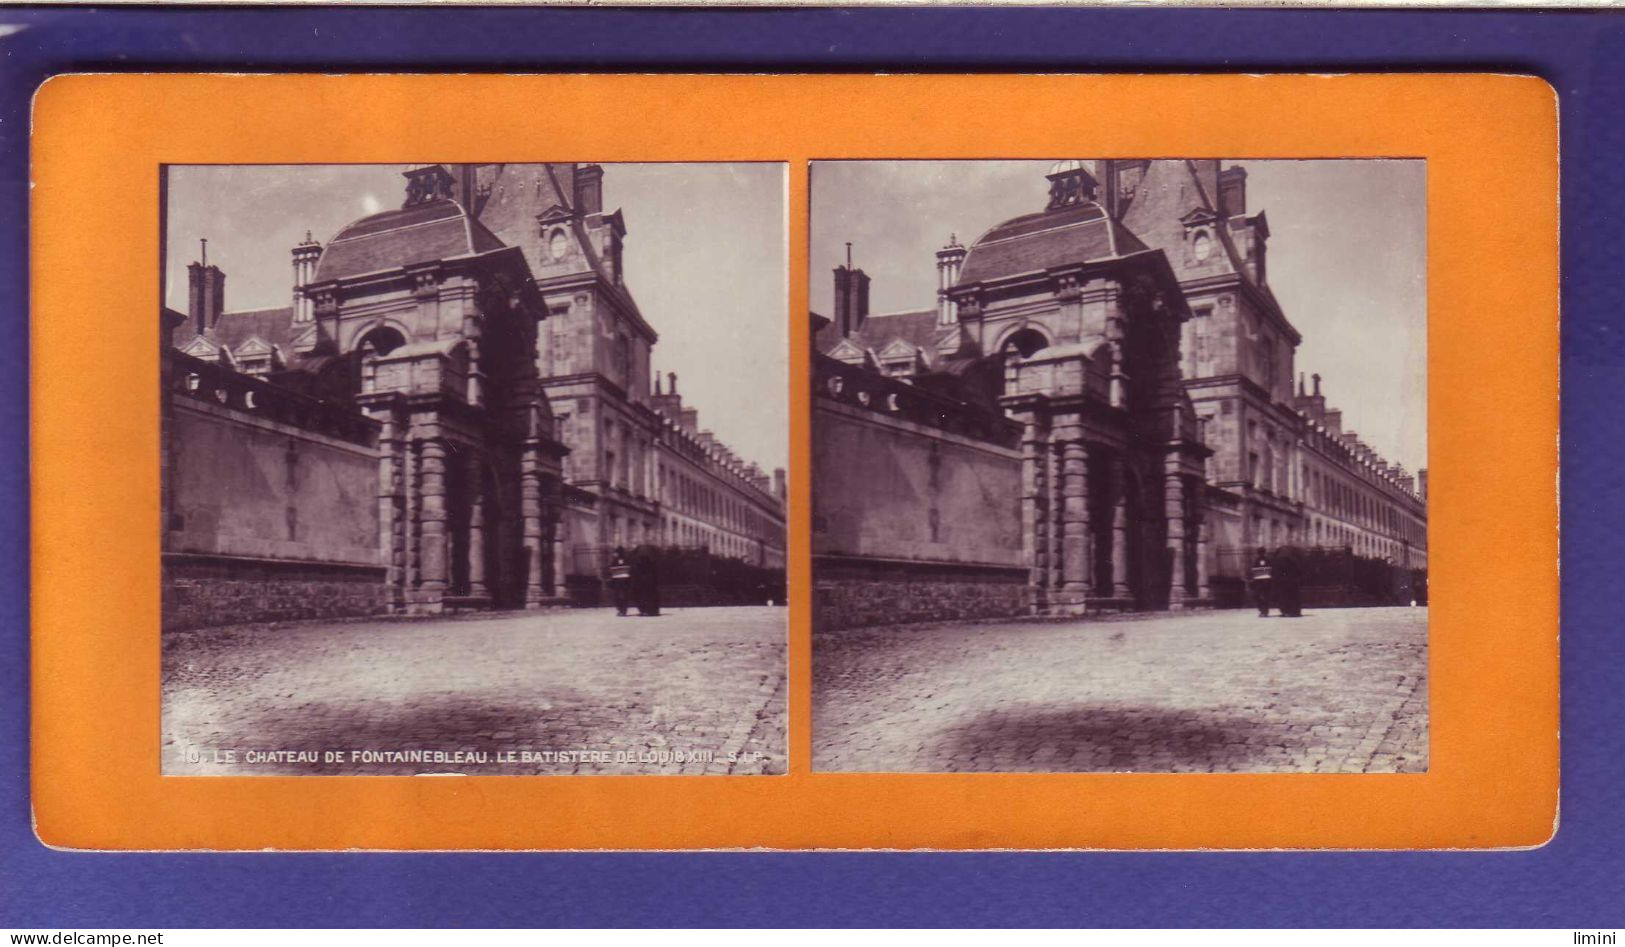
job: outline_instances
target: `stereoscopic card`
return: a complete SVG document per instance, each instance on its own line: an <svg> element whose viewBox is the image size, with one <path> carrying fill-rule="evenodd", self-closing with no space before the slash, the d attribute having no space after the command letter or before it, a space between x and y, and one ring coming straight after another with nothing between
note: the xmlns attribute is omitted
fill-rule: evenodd
<svg viewBox="0 0 1625 947"><path fill-rule="evenodd" d="M37 833L52 846L109 849L936 849L1487 848L1541 845L1554 832L1557 798L1557 142L1554 92L1530 77L1416 74L1344 76L77 75L52 79L36 97L33 151L33 783Z"/></svg>

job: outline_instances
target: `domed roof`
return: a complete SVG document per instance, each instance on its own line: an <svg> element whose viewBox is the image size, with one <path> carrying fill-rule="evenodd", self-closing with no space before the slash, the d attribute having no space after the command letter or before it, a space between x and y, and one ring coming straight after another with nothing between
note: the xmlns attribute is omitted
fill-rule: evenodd
<svg viewBox="0 0 1625 947"><path fill-rule="evenodd" d="M465 256L502 248L504 244L474 219L453 199L435 199L361 218L345 227L325 246L316 266L313 282L339 279L427 262Z"/></svg>
<svg viewBox="0 0 1625 947"><path fill-rule="evenodd" d="M1011 276L1147 250L1147 246L1119 222L1108 217L1099 204L1088 201L1009 219L990 229L971 246L960 272L959 284L985 282Z"/></svg>

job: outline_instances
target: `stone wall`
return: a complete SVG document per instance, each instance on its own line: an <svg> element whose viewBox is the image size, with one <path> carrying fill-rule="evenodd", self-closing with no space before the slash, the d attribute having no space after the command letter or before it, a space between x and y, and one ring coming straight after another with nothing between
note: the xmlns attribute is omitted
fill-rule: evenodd
<svg viewBox="0 0 1625 947"><path fill-rule="evenodd" d="M358 616L385 612L388 603L378 518L379 464L375 430L362 419L334 416L337 407L175 353L166 353L162 455L163 493L163 628L176 629L273 620Z"/></svg>
<svg viewBox="0 0 1625 947"><path fill-rule="evenodd" d="M287 560L379 565L378 488L378 454L374 449L192 399L176 398L166 424L169 501L164 551Z"/></svg>
<svg viewBox="0 0 1625 947"><path fill-rule="evenodd" d="M826 631L886 624L1021 616L1032 612L1032 595L1026 568L978 567L822 557L814 557L814 630Z"/></svg>
<svg viewBox="0 0 1625 947"><path fill-rule="evenodd" d="M247 622L366 616L385 613L389 604L382 568L313 563L259 562L239 558L166 554L163 558L162 600L163 626L167 631Z"/></svg>
<svg viewBox="0 0 1625 947"><path fill-rule="evenodd" d="M811 482L815 485L813 531L814 626L820 631L884 624L1013 616L1030 613L1032 602L1020 514L1021 464L1019 452L1009 447L825 396L815 398ZM884 407L890 401L885 386L897 383L875 376L868 404Z"/></svg>
<svg viewBox="0 0 1625 947"><path fill-rule="evenodd" d="M815 403L811 482L815 484L813 536L813 554L883 558L892 560L1022 567L1026 565L1022 534L1020 454L1016 450L819 398Z"/></svg>

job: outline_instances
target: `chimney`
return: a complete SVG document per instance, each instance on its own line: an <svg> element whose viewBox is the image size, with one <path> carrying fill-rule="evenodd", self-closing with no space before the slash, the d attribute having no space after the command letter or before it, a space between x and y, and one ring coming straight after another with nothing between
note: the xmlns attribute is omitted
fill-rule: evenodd
<svg viewBox="0 0 1625 947"><path fill-rule="evenodd" d="M1338 437L1342 434L1341 427L1341 411L1336 409L1327 410L1322 413L1322 423L1332 437Z"/></svg>
<svg viewBox="0 0 1625 947"><path fill-rule="evenodd" d="M575 166L573 203L576 211L583 216L588 216L601 213L603 205L602 194L603 167L597 164L578 164Z"/></svg>
<svg viewBox="0 0 1625 947"><path fill-rule="evenodd" d="M679 414L678 423L682 430L691 435L697 434L697 409L691 408L682 408Z"/></svg>
<svg viewBox="0 0 1625 947"><path fill-rule="evenodd" d="M1237 166L1222 170L1218 176L1219 186L1219 201L1221 214L1226 217L1246 215L1246 187L1247 171L1242 167Z"/></svg>
<svg viewBox="0 0 1625 947"><path fill-rule="evenodd" d="M967 253L966 249L958 242L956 234L951 234L949 243L937 252L937 267L939 280L938 293L938 326L954 325L957 321L957 306L949 299L948 291L957 283L960 270Z"/></svg>
<svg viewBox="0 0 1625 947"><path fill-rule="evenodd" d="M1309 394L1305 400L1304 409L1310 418L1316 422L1324 424L1326 414L1325 399L1321 392L1321 376L1317 373L1310 376L1313 384Z"/></svg>
<svg viewBox="0 0 1625 947"><path fill-rule="evenodd" d="M676 373L668 373L669 384L662 391L660 375L656 372L654 394L651 399L653 408L675 424L680 423L682 407L681 399L677 392Z"/></svg>
<svg viewBox="0 0 1625 947"><path fill-rule="evenodd" d="M773 474L774 487L773 488L774 495L782 501L787 500L787 476L786 471L783 467L774 469Z"/></svg>
<svg viewBox="0 0 1625 947"><path fill-rule="evenodd" d="M200 261L194 262L188 266L189 284L188 316L199 334L203 334L214 327L223 311L223 299L225 276L219 268L207 263L206 239L200 241Z"/></svg>
<svg viewBox="0 0 1625 947"><path fill-rule="evenodd" d="M1421 468L1417 473L1417 492L1422 501L1425 503L1428 497L1428 468Z"/></svg>
<svg viewBox="0 0 1625 947"><path fill-rule="evenodd" d="M851 260L851 244L847 243L847 264L834 270L835 306L835 321L842 336L846 337L859 330L868 314L870 278L861 270L853 267Z"/></svg>
<svg viewBox="0 0 1625 947"><path fill-rule="evenodd" d="M292 249L293 282L293 323L306 323L313 320L313 301L303 291L303 287L313 281L316 265L322 250L321 245L313 240L310 231L307 230L305 240Z"/></svg>

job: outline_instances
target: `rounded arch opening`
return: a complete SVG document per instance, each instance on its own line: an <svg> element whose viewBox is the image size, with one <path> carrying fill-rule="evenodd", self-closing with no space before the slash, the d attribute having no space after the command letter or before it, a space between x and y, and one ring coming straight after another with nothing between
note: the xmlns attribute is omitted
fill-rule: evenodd
<svg viewBox="0 0 1625 947"><path fill-rule="evenodd" d="M1049 339L1040 331L1031 327L1026 327L1012 333L1005 339L1000 350L1003 355L1007 356L1015 354L1024 358L1029 357L1050 345Z"/></svg>
<svg viewBox="0 0 1625 947"><path fill-rule="evenodd" d="M407 342L404 335L392 326L382 325L367 332L358 343L357 349L365 355L387 355Z"/></svg>

